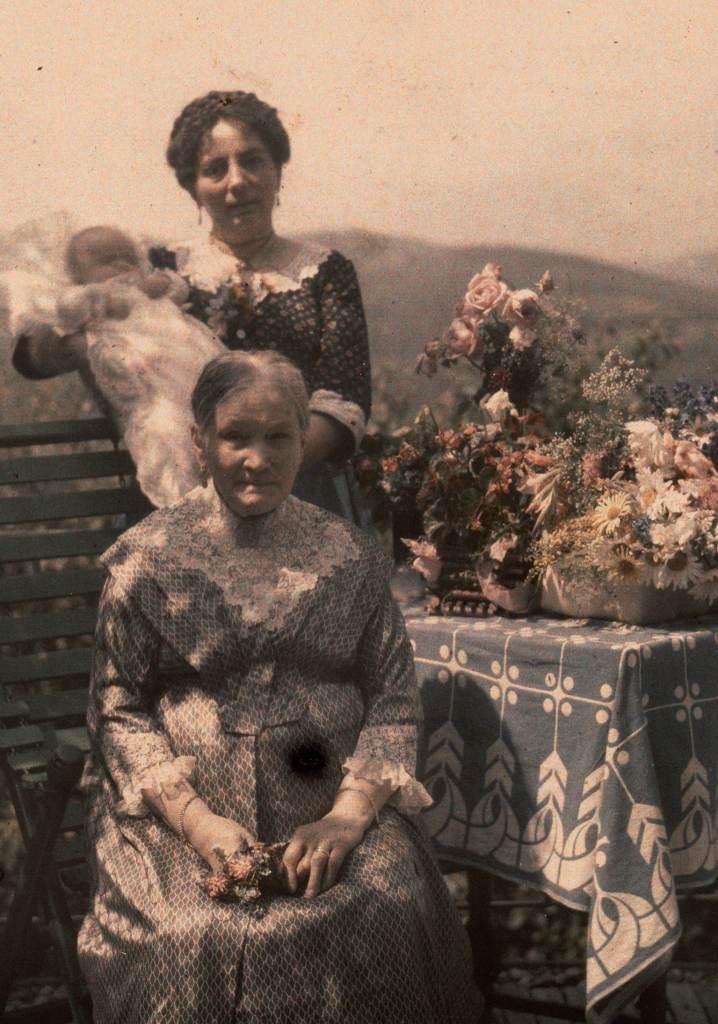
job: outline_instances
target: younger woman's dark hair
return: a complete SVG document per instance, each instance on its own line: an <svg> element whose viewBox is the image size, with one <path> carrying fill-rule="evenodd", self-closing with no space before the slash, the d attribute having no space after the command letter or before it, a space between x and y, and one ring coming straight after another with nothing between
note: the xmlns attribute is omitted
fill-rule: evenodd
<svg viewBox="0 0 718 1024"><path fill-rule="evenodd" d="M239 121L260 138L278 170L290 160L290 145L289 138L275 109L262 101L254 94L241 91L212 91L207 94L190 102L175 120L166 154L168 162L173 169L180 185L194 196L200 150L206 136L220 120Z"/></svg>

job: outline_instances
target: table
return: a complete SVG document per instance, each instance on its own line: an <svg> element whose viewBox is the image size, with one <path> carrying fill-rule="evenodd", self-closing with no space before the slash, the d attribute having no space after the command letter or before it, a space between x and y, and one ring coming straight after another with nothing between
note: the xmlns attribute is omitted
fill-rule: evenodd
<svg viewBox="0 0 718 1024"><path fill-rule="evenodd" d="M566 905L589 913L586 970L588 1021L603 1024L665 969L681 931L675 888L706 886L718 877L718 618L661 627L639 627L601 621L535 617L471 619L408 613L407 626L414 650L424 719L420 737L419 776L436 801L424 816L441 860L484 870L537 888Z"/></svg>

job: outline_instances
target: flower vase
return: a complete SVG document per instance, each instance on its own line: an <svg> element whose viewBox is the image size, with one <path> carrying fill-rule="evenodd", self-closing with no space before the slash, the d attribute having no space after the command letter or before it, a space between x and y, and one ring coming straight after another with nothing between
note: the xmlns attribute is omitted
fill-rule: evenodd
<svg viewBox="0 0 718 1024"><path fill-rule="evenodd" d="M541 587L541 610L574 618L595 618L612 620L635 625L645 625L705 614L711 609L709 603L693 597L688 591L668 589L661 590L649 585L605 584L600 581L571 581L564 576L559 567L551 567L544 574Z"/></svg>

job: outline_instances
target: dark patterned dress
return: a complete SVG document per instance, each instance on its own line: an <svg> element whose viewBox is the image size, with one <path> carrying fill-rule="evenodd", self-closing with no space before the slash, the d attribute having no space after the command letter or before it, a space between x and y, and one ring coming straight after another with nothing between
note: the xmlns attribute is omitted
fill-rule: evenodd
<svg viewBox="0 0 718 1024"><path fill-rule="evenodd" d="M94 851L95 900L80 933L79 952L100 1024L476 1024L480 1000L472 981L467 939L419 824L410 815L426 804L425 790L413 779L416 733L416 689L412 653L399 611L388 593L388 567L370 538L345 521L291 497L271 515L238 521L209 486L152 515L122 537L104 558L109 575L102 601L88 719L94 754L85 776L89 832ZM296 828L329 812L344 773L374 781L391 778L395 793L345 862L338 884L311 901L282 895L269 900L263 915L210 899L200 884L202 861L163 821L146 810L139 791L148 780L188 778L213 811L238 821L265 842L287 840ZM297 771L294 753L308 745L323 752L317 770Z"/></svg>
<svg viewBox="0 0 718 1024"><path fill-rule="evenodd" d="M229 349L271 349L286 355L301 368L310 396L310 408L341 423L356 448L364 432L369 414L371 394L369 349L365 317L356 273L351 262L339 253L304 243L291 263L279 270L253 271L219 243L211 238L172 249L157 247L150 250L150 260L156 268L178 272L188 289L184 309L211 329ZM358 518L344 473L324 464L301 474L295 494L349 518Z"/></svg>

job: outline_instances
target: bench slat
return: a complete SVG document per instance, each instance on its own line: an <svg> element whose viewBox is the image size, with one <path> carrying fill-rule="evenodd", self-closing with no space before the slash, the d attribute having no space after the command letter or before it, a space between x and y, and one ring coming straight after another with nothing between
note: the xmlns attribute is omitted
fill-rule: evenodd
<svg viewBox="0 0 718 1024"><path fill-rule="evenodd" d="M47 764L51 753L45 745L43 747L28 749L7 755L7 759L12 771L16 773L33 773L33 785L45 781Z"/></svg>
<svg viewBox="0 0 718 1024"><path fill-rule="evenodd" d="M0 499L0 523L7 524L25 522L35 522L109 514L113 515L122 512L142 513L148 510L148 502L141 492L124 488L113 488L48 495L35 495Z"/></svg>
<svg viewBox="0 0 718 1024"><path fill-rule="evenodd" d="M30 456L0 462L0 484L20 484L34 482L60 481L117 476L133 476L135 468L131 457L127 451L113 450L101 452L91 452L67 455Z"/></svg>
<svg viewBox="0 0 718 1024"><path fill-rule="evenodd" d="M24 748L44 745L45 737L39 726L35 725L25 725L0 730L0 752L20 751Z"/></svg>
<svg viewBox="0 0 718 1024"><path fill-rule="evenodd" d="M34 445L62 443L70 443L93 440L116 440L117 432L110 420L106 418L90 418L81 420L37 422L24 424L0 424L0 447L7 448Z"/></svg>
<svg viewBox="0 0 718 1024"><path fill-rule="evenodd" d="M26 709L26 717L31 722L49 722L54 720L71 718L84 721L86 712L88 695L87 688L67 690L56 693L28 697L23 703Z"/></svg>
<svg viewBox="0 0 718 1024"><path fill-rule="evenodd" d="M15 725L18 721L23 721L28 717L29 709L25 701L3 701L0 701L0 729L5 729L11 725Z"/></svg>
<svg viewBox="0 0 718 1024"><path fill-rule="evenodd" d="M0 534L0 562L13 562L102 554L117 538L123 530L106 528L96 530L42 531L32 534L22 533Z"/></svg>
<svg viewBox="0 0 718 1024"><path fill-rule="evenodd" d="M28 655L4 658L0 659L0 683L4 684L45 680L88 674L92 663L92 648L79 648L42 655Z"/></svg>
<svg viewBox="0 0 718 1024"><path fill-rule="evenodd" d="M74 727L57 729L53 730L57 745L69 745L77 748L87 754L90 750L90 742L87 730L84 725Z"/></svg>
<svg viewBox="0 0 718 1024"><path fill-rule="evenodd" d="M74 596L99 593L102 588L106 573L101 569L89 569L55 572L22 574L3 578L0 584L0 604L60 597Z"/></svg>
<svg viewBox="0 0 718 1024"><path fill-rule="evenodd" d="M96 610L92 608L80 608L80 609L51 612L39 615L0 619L0 644L10 644L33 640L54 639L60 637L72 637L94 633L96 618Z"/></svg>

